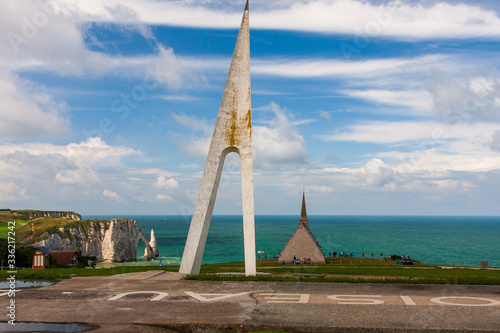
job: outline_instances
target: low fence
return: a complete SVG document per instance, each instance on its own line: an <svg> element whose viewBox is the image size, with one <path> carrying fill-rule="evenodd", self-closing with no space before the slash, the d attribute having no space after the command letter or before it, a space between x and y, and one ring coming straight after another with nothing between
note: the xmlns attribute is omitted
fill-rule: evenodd
<svg viewBox="0 0 500 333"><path fill-rule="evenodd" d="M427 260L426 262L422 262L429 265L434 265L452 267L468 267L477 268L500 267L499 265L492 265L494 264L487 262L489 261L483 261L479 260L477 261L472 261L472 263L469 261L458 261L442 259L443 260Z"/></svg>
<svg viewBox="0 0 500 333"><path fill-rule="evenodd" d="M438 266L455 267L485 268L499 268L500 264L494 264L488 261L482 260L473 261L467 260L451 260L447 259L425 260L421 261L417 259L417 261L421 262L422 264ZM326 264L368 264L372 262L381 262L385 260L390 260L390 258L385 258L381 259L375 258L374 259L370 258L348 257L326 257Z"/></svg>

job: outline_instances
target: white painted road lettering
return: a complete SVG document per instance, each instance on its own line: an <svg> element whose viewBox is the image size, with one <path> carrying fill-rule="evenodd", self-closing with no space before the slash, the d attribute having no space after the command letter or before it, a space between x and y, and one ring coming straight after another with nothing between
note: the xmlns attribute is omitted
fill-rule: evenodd
<svg viewBox="0 0 500 333"><path fill-rule="evenodd" d="M412 298L410 296L400 296L403 301L406 305L410 305L413 306L417 304L412 300Z"/></svg>
<svg viewBox="0 0 500 333"><path fill-rule="evenodd" d="M208 293L200 294L188 291L184 291L184 293L202 302L209 302L228 298L233 297L240 296L248 294L248 292L245 292L236 294L232 294L212 293Z"/></svg>
<svg viewBox="0 0 500 333"><path fill-rule="evenodd" d="M463 296L427 297L421 296L395 295L336 295L314 294L311 302L311 294L275 293L244 292L238 293L198 293L190 291L178 291L187 295L200 302L215 302L248 295L252 294L258 302L273 303L303 304L314 303L325 303L325 299L331 300L330 304L343 305L402 305L411 306L436 305L447 306L470 307L483 307L500 306L500 298L467 297ZM126 298L121 301L127 301L126 296L130 295L147 294L158 294L149 301L169 301L169 293L156 291L137 291L121 293L108 299L108 301L116 301L123 298ZM4 296L8 293L0 293L0 296ZM65 292L62 294L69 294L69 292Z"/></svg>
<svg viewBox="0 0 500 333"><path fill-rule="evenodd" d="M158 294L157 296L151 299L151 301L159 301L168 296L169 294L165 292L151 291L138 291L136 292L130 292L122 293L113 297L108 299L108 301L115 301L119 299L128 295L143 294Z"/></svg>
<svg viewBox="0 0 500 333"><path fill-rule="evenodd" d="M429 301L439 304L445 305L464 306L470 307L477 306L496 306L500 305L500 301L485 298L469 297L436 297L438 298L433 298ZM474 302L478 300L480 302ZM455 300L457 301L450 301ZM462 302L459 301L462 300Z"/></svg>
<svg viewBox="0 0 500 333"><path fill-rule="evenodd" d="M256 294L256 296L264 296L264 300L269 303L302 303L306 304L309 302L310 294L293 294L273 293L259 293L261 294Z"/></svg>
<svg viewBox="0 0 500 333"><path fill-rule="evenodd" d="M377 297L383 297L380 295L330 295L332 296L327 296L327 298L338 302L339 305L353 304L366 305L370 305L383 304L386 303L382 300L367 299L369 296L370 298Z"/></svg>

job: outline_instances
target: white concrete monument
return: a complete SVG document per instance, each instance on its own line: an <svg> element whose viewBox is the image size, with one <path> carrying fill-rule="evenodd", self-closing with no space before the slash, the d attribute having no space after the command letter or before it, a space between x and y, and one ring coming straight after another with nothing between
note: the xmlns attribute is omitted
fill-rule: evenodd
<svg viewBox="0 0 500 333"><path fill-rule="evenodd" d="M240 157L242 184L242 196L245 266L245 275L256 275L256 269L254 210L253 175L251 109L250 64L249 29L249 8L247 0L228 75L207 159L182 259L179 272L187 274L199 274L205 246L225 157L231 152L237 152Z"/></svg>

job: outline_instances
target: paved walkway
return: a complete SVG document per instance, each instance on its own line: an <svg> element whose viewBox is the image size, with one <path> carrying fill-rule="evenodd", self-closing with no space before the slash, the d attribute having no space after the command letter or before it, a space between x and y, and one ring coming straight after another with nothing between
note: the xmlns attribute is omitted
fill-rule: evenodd
<svg viewBox="0 0 500 333"><path fill-rule="evenodd" d="M16 296L16 322L89 323L100 327L92 332L163 332L168 328L167 332L249 332L254 329L281 329L292 332L483 332L500 332L500 286L411 285L306 283L181 281L178 273L152 271L105 277L72 278L47 287L21 290ZM1 309L8 301L8 296L0 296ZM7 321L2 315L0 321Z"/></svg>

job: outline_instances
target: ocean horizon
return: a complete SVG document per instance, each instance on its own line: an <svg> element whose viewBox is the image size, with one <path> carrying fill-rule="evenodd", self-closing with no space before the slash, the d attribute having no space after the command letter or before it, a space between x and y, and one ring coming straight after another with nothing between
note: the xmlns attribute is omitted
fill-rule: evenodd
<svg viewBox="0 0 500 333"><path fill-rule="evenodd" d="M310 228L326 256L334 252L353 253L353 257L362 257L363 252L366 258L379 258L381 253L385 257L395 254L409 256L425 264L479 266L480 261L487 261L490 267L500 267L500 216L440 216L326 215L308 215ZM191 216L169 215L83 215L83 219L98 219L123 218L136 220L149 239L150 230L154 229L162 264L167 265L179 265L190 225ZM244 261L242 215L213 215L210 227L202 264ZM265 251L261 259L271 259L278 255L298 225L299 215L255 215L256 251ZM146 263L144 257L144 244L139 242L138 247L137 264L154 265L159 262Z"/></svg>

